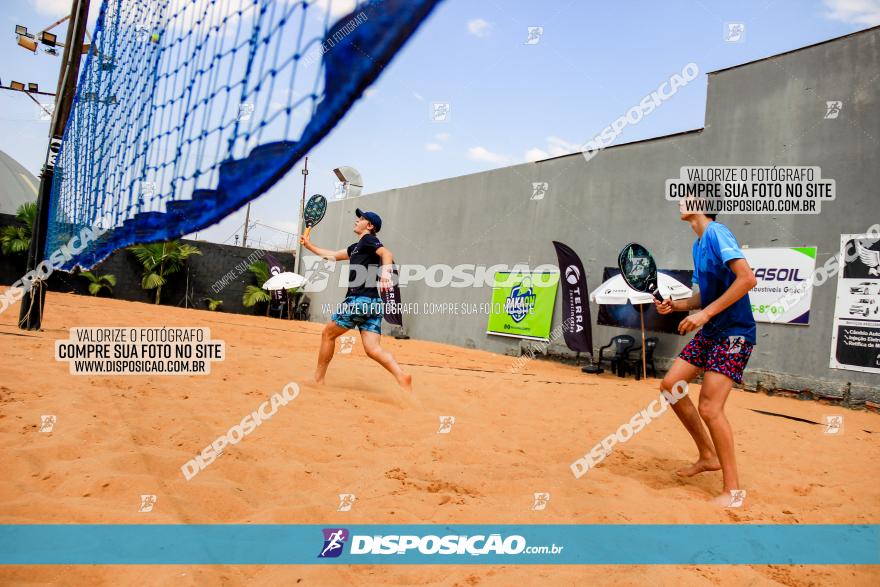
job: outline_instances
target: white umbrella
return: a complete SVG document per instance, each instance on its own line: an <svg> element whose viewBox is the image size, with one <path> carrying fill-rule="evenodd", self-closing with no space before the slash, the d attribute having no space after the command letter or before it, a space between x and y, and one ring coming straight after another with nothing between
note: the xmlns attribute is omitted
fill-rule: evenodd
<svg viewBox="0 0 880 587"><path fill-rule="evenodd" d="M306 283L306 279L302 276L296 273L290 272L284 272L273 276L263 284L262 288L270 291L291 289L301 287Z"/></svg>
<svg viewBox="0 0 880 587"><path fill-rule="evenodd" d="M640 292L629 287L622 276L618 274L604 282L590 294L590 300L600 304L621 305L629 302L636 305L651 303L654 298L649 294ZM692 296L692 290L677 280L666 274L658 272L658 289L661 295L666 299L670 298L675 300L688 298Z"/></svg>
<svg viewBox="0 0 880 587"><path fill-rule="evenodd" d="M604 282L590 294L590 299L599 304L622 305L628 302L639 306L641 325L643 375L647 380L644 321L642 304L653 303L653 296L633 289L628 286L622 276L618 274ZM664 299L671 299L675 300L688 298L692 296L692 290L677 280L663 273L658 271L657 275L659 292Z"/></svg>

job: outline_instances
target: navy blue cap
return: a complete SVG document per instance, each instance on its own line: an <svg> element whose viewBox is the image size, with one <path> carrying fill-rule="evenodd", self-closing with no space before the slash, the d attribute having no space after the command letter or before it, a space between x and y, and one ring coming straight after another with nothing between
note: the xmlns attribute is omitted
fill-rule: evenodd
<svg viewBox="0 0 880 587"><path fill-rule="evenodd" d="M358 207L355 212L358 218L363 218L369 221L374 226L375 232L379 232L382 225L382 221L379 215L374 212L368 211L363 211Z"/></svg>

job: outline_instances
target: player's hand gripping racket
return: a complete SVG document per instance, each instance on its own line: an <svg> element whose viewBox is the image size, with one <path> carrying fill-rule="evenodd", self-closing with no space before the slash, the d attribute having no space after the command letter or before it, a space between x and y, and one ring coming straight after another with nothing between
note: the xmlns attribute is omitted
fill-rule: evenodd
<svg viewBox="0 0 880 587"><path fill-rule="evenodd" d="M656 262L646 248L636 243L629 243L623 248L618 257L618 266L624 279L628 286L637 291L652 294L659 302L665 301L658 290L658 282Z"/></svg>
<svg viewBox="0 0 880 587"><path fill-rule="evenodd" d="M318 224L323 219L327 205L327 200L323 195L315 194L309 198L304 208L303 215L305 227L303 236L308 239L312 228Z"/></svg>

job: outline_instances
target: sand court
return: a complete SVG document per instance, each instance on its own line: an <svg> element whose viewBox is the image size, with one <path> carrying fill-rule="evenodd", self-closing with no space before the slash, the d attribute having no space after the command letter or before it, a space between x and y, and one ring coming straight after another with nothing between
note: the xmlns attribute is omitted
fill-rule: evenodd
<svg viewBox="0 0 880 587"><path fill-rule="evenodd" d="M660 416L578 479L569 466L658 396L658 382L585 375L572 366L535 359L513 374L516 358L433 343L383 337L383 343L414 376L417 406L403 401L393 379L355 343L348 354L336 353L323 388L310 382L321 325L51 293L43 332L19 332L13 311L0 315L0 452L6 473L0 483L0 514L4 523L252 524L481 523L577 524L666 523L877 524L880 520L880 435L880 415L736 390L726 408L736 432L739 464L748 497L743 508L719 510L706 501L721 487L718 471L683 480L673 472L695 458L691 440L670 411ZM199 584L205 581L255 585L302 581L313 584L507 584L519 578L517 567L414 566L410 567L159 566L0 567L3 584L65 584L72 579L113 585L123 576L147 584ZM209 327L211 339L225 341L227 355L204 376L116 375L69 375L67 363L54 360L54 342L76 327L192 327ZM659 582L718 583L722 567L596 567L538 566L534 578L569 585L588 577L600 584L629 584L641 571ZM724 578L736 577L749 584L871 584L877 580L877 568L822 566L725 566ZM187 481L180 467L293 381L300 393ZM757 413L757 409L821 422L828 413L844 415L843 434L824 434L824 427ZM550 493L545 509L532 509L537 492ZM349 511L339 511L341 494L355 495ZM151 512L140 511L143 495L156 495ZM51 432L40 432L43 415L55 415Z"/></svg>

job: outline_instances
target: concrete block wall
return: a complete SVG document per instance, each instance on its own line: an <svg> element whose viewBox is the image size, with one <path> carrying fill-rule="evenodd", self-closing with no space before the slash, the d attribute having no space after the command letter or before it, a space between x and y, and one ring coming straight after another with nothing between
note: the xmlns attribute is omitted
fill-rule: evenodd
<svg viewBox="0 0 880 587"><path fill-rule="evenodd" d="M880 28L874 28L806 48L709 74L705 128L605 149L588 163L580 153L332 202L312 239L321 246L338 249L354 241L351 226L355 207L377 211L383 218L382 242L392 250L399 263L435 264L556 264L552 240L562 241L575 249L584 261L591 289L599 285L603 267L615 264L617 254L626 241L637 240L652 250L662 268L690 269L693 234L688 225L680 221L676 205L664 200L664 181L678 176L682 165L793 165L821 167L823 177L836 179L837 201L823 203L821 215L730 215L718 217L734 231L742 245L754 247L817 246L817 267L839 251L840 234L862 233L880 221L880 164L880 94L875 73L880 70ZM869 398L880 403L880 375L829 368L836 280L814 289L809 326L758 323L758 345L749 364L746 386L809 391L811 395L859 404ZM421 315L404 317L409 336L514 355L519 354L519 340L485 334L487 319L484 315ZM423 282L402 289L404 303L484 303L490 300L490 288L428 288ZM663 334L656 352L658 367L670 363L687 339ZM341 301L345 290L335 286L313 295L313 309ZM594 340L597 347L622 330L594 325L598 306L592 305ZM839 119L824 119L828 100L841 100L844 105ZM549 192L543 200L531 200L532 182L549 181ZM561 303L557 302L553 325L560 323ZM558 342L549 351L564 354L568 351ZM329 318L314 311L314 320ZM343 265L331 281L335 284Z"/></svg>
<svg viewBox="0 0 880 587"><path fill-rule="evenodd" d="M265 305L247 309L242 303L242 297L247 285L256 283L246 267L251 259L261 258L266 251L256 249L183 239L183 242L197 247L203 254L191 256L188 262L189 271L183 270L170 276L167 283L162 289L161 304L166 305L183 306L185 294L189 288L190 298L186 303L191 307L206 309L204 298L224 300L219 311L243 314L265 314ZM96 275L111 274L118 279L110 297L153 304L155 297L155 291L141 289L142 266L135 256L126 250L118 250L93 270ZM57 270L50 278L48 284L49 290L88 295L88 282L85 278ZM25 272L26 256L0 256L0 284L9 285L20 279ZM293 253L267 251L278 259L287 270L293 271L294 257ZM8 215L0 215L0 226L15 223L15 217ZM235 274L224 284L217 284L218 280L231 271Z"/></svg>

